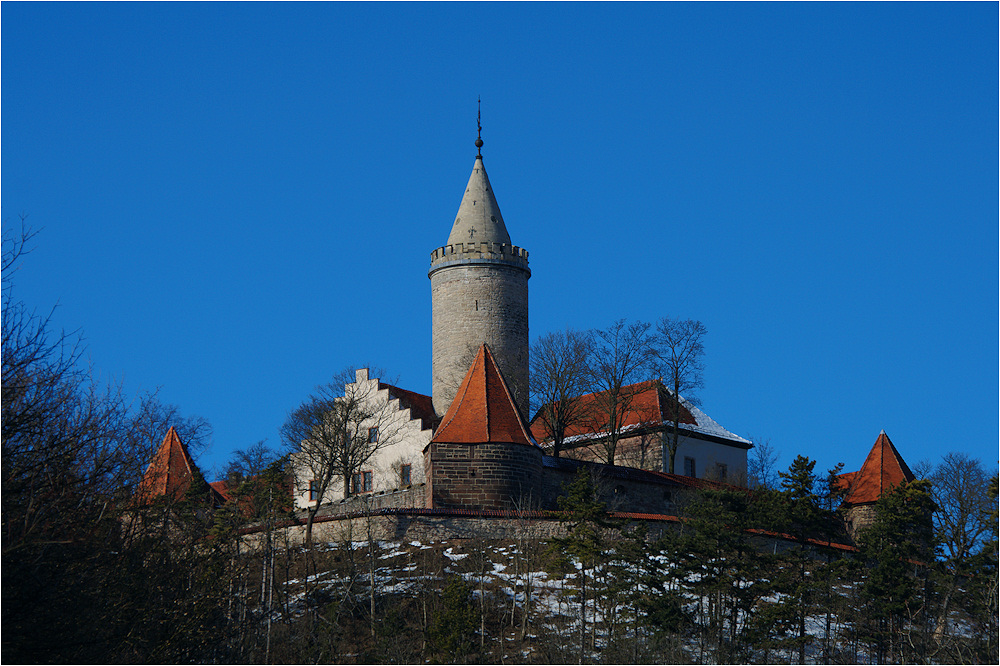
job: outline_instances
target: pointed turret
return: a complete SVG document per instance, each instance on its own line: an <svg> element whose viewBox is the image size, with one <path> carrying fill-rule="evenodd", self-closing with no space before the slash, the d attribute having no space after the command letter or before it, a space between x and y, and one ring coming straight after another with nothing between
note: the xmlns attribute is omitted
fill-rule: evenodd
<svg viewBox="0 0 1000 666"><path fill-rule="evenodd" d="M511 241L491 186L481 156L477 157L447 242L450 245L485 242L504 244L510 247Z"/></svg>
<svg viewBox="0 0 1000 666"><path fill-rule="evenodd" d="M190 487L193 481L197 479L208 488L201 474L175 429L171 426L140 481L137 492L141 499L146 501L163 496L176 500L181 499Z"/></svg>
<svg viewBox="0 0 1000 666"><path fill-rule="evenodd" d="M435 434L425 448L425 470L428 481L425 498L427 508L451 508L505 510L522 506L539 489L542 471L542 450L532 441L527 425L489 348L482 345Z"/></svg>
<svg viewBox="0 0 1000 666"><path fill-rule="evenodd" d="M432 363L433 407L439 416L449 408L476 349L485 343L490 347L521 412L528 412L528 280L531 274L528 265L528 251L512 244L479 151L446 244L431 251L431 266L428 273L432 288ZM480 150L483 144L480 136L475 144Z"/></svg>
<svg viewBox="0 0 1000 666"><path fill-rule="evenodd" d="M848 487L844 499L845 504L867 504L876 502L882 494L897 485L914 480L915 477L883 429L882 430L860 470L856 472L839 476L843 487Z"/></svg>
<svg viewBox="0 0 1000 666"><path fill-rule="evenodd" d="M852 538L856 538L862 529L871 524L875 518L875 504L884 493L903 483L913 481L915 477L883 429L859 471L838 475L835 479L835 487L843 493L843 508L845 512L845 521L848 531Z"/></svg>

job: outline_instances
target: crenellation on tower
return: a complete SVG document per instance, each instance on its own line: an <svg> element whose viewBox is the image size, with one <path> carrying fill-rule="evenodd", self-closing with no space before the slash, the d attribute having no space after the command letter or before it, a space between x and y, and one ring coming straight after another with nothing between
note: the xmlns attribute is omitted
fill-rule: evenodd
<svg viewBox="0 0 1000 666"><path fill-rule="evenodd" d="M482 242L478 243L458 243L437 248L430 253L431 265L431 274L437 269L449 265L455 262L463 262L476 259L480 259L509 264L530 271L528 267L528 251L523 248L502 243Z"/></svg>
<svg viewBox="0 0 1000 666"><path fill-rule="evenodd" d="M448 409L477 349L484 343L494 350L497 362L510 387L516 404L523 414L528 414L528 283L531 273L528 263L528 251L512 243L491 186L480 153L476 159L447 243L434 249L430 254L431 265L428 273L432 290L432 389L434 410L440 415Z"/></svg>

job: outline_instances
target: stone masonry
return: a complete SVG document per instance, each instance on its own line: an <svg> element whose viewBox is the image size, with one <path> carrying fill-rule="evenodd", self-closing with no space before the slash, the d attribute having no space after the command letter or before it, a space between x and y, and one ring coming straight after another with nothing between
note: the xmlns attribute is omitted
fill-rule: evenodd
<svg viewBox="0 0 1000 666"><path fill-rule="evenodd" d="M495 351L501 370L520 409L526 414L528 406L528 290L527 252L515 247L500 255L500 259L471 257L460 244L458 251L446 253L452 245L434 251L438 258L432 265L432 349L434 406L440 415L448 408L479 346L485 343Z"/></svg>
<svg viewBox="0 0 1000 666"><path fill-rule="evenodd" d="M440 415L447 411L478 348L485 343L494 351L515 401L524 415L528 410L528 280L531 274L528 264L528 252L512 243L484 167L482 157L478 155L446 245L436 248L431 254L430 278L432 291L432 389L434 410Z"/></svg>
<svg viewBox="0 0 1000 666"><path fill-rule="evenodd" d="M533 495L537 496L542 474L542 453L540 448L518 444L488 442L475 444L433 443L427 447L425 467L430 469L428 491L429 508L454 508L473 507L490 510L515 510L520 503Z"/></svg>

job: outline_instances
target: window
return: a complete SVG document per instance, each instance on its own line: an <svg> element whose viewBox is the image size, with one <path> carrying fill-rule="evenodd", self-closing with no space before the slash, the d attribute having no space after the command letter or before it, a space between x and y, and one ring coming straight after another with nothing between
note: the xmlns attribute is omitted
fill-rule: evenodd
<svg viewBox="0 0 1000 666"><path fill-rule="evenodd" d="M401 467L400 483L402 487L406 487L411 485L411 464L402 464Z"/></svg>
<svg viewBox="0 0 1000 666"><path fill-rule="evenodd" d="M354 474L352 481L352 494L357 494L371 492L372 490L372 471L364 471Z"/></svg>
<svg viewBox="0 0 1000 666"><path fill-rule="evenodd" d="M722 482L726 481L727 475L727 464L717 463L717 470L718 480Z"/></svg>
<svg viewBox="0 0 1000 666"><path fill-rule="evenodd" d="M318 485L315 479L308 482L308 501L313 502L319 499Z"/></svg>
<svg viewBox="0 0 1000 666"><path fill-rule="evenodd" d="M378 427L372 427L368 429L368 443L373 444L378 442Z"/></svg>
<svg viewBox="0 0 1000 666"><path fill-rule="evenodd" d="M684 457L684 475L691 477L696 477L696 470L695 459L691 457Z"/></svg>

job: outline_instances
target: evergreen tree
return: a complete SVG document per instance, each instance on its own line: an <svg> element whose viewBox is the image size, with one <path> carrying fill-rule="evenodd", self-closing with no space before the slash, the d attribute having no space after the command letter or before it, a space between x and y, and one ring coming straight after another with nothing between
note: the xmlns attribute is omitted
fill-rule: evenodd
<svg viewBox="0 0 1000 666"><path fill-rule="evenodd" d="M927 604L931 601L929 569L935 558L935 543L931 515L934 508L927 480L918 480L898 485L882 495L876 503L873 523L859 531L858 539L861 553L866 565L860 591L864 606L862 633L874 650L879 664L889 660L921 656L926 638L921 628L926 625Z"/></svg>
<svg viewBox="0 0 1000 666"><path fill-rule="evenodd" d="M478 625L476 609L471 600L473 590L471 585L458 576L452 576L441 595L441 604L427 632L428 647L431 654L448 662L453 663L464 660L475 651L478 643L475 639L475 632Z"/></svg>
<svg viewBox="0 0 1000 666"><path fill-rule="evenodd" d="M805 663L806 649L812 638L806 632L806 619L814 604L815 596L822 591L818 588L817 579L810 570L814 562L812 549L806 541L822 534L825 523L814 488L816 480L813 470L816 462L799 454L791 464L788 471L779 473L784 498L783 505L786 513L787 529L797 543L787 554L786 574L788 602L792 606L796 625L796 636L790 643L797 649L799 663Z"/></svg>
<svg viewBox="0 0 1000 666"><path fill-rule="evenodd" d="M760 612L769 604L766 600L776 592L774 578L776 556L753 541L751 530L768 524L767 516L774 514L773 496L767 493L755 496L744 490L703 490L692 499L682 529L671 537L670 550L677 563L674 579L678 588L695 601L691 606L693 628L696 633L700 661L707 660L725 663L750 661L759 645L766 645L783 631L779 622L772 622L770 613Z"/></svg>
<svg viewBox="0 0 1000 666"><path fill-rule="evenodd" d="M588 585L590 573L604 560L610 544L607 534L608 530L621 528L620 521L612 520L608 514L606 506L599 498L590 471L582 466L571 482L565 485L565 495L558 497L558 504L563 513L560 519L565 526L566 535L552 538L551 551L555 557L557 566L563 569L576 567L578 571L577 598L580 606L579 633L579 659L582 664L586 655L588 608L591 594Z"/></svg>

